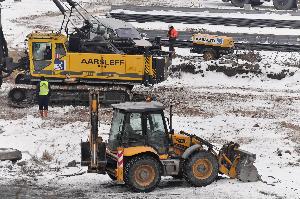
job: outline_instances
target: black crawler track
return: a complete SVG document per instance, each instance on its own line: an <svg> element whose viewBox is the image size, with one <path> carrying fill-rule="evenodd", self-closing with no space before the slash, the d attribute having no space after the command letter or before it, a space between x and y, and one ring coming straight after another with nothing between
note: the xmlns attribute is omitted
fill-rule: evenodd
<svg viewBox="0 0 300 199"><path fill-rule="evenodd" d="M51 91L52 90L49 104L57 106L71 105L76 106L89 106L89 92L92 90L96 90L100 92L100 102L107 105L120 102L128 101L133 99L133 95L130 88L126 86L121 85L103 86L104 87L96 86L75 85L73 86L59 86L55 85L51 87ZM36 87L33 85L19 85L10 90L8 96L10 106L18 108L23 108L31 106L37 103L37 99Z"/></svg>

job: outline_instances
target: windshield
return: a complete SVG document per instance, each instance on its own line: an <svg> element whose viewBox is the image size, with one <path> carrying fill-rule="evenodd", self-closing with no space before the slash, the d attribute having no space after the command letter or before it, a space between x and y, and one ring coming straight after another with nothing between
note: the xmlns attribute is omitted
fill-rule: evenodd
<svg viewBox="0 0 300 199"><path fill-rule="evenodd" d="M118 28L120 29L116 29L116 34L117 32L118 37L123 38L139 39L141 39L141 36L137 30L132 28Z"/></svg>

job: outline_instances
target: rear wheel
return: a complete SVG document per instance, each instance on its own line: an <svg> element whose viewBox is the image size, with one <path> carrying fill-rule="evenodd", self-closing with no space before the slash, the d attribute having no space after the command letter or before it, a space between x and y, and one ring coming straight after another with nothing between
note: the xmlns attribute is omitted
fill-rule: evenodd
<svg viewBox="0 0 300 199"><path fill-rule="evenodd" d="M194 186L206 186L210 184L216 180L218 173L218 163L216 158L213 154L206 151L201 151L191 156L187 161L185 165L184 172L184 177L187 182Z"/></svg>
<svg viewBox="0 0 300 199"><path fill-rule="evenodd" d="M9 98L12 102L17 103L19 103L23 101L24 100L25 100L26 95L24 89L16 88L14 89L12 89L9 93Z"/></svg>
<svg viewBox="0 0 300 199"><path fill-rule="evenodd" d="M295 8L297 8L297 1L295 0L273 0L273 4L276 9L279 10L289 10Z"/></svg>
<svg viewBox="0 0 300 199"><path fill-rule="evenodd" d="M264 2L259 1L261 0L251 0L251 5L254 6L259 6L263 4Z"/></svg>
<svg viewBox="0 0 300 199"><path fill-rule="evenodd" d="M203 53L203 57L205 61L209 61L212 60L217 59L217 52L216 51L212 49L207 49L209 50L205 50Z"/></svg>
<svg viewBox="0 0 300 199"><path fill-rule="evenodd" d="M245 4L251 4L251 0L231 0L231 2L234 6L238 7L242 7L240 8L244 7Z"/></svg>
<svg viewBox="0 0 300 199"><path fill-rule="evenodd" d="M161 178L160 171L160 166L158 162L158 161L151 157L147 156L143 156L141 157L136 157L130 160L125 166L125 182L133 191L138 192L149 192L155 189L159 183Z"/></svg>

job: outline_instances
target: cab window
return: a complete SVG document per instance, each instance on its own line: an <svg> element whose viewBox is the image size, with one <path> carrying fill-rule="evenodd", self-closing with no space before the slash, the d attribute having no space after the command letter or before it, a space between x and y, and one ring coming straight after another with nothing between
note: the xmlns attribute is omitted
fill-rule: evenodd
<svg viewBox="0 0 300 199"><path fill-rule="evenodd" d="M46 43L37 42L33 43L33 57L35 61L44 60L51 60L52 58L52 47L51 43Z"/></svg>
<svg viewBox="0 0 300 199"><path fill-rule="evenodd" d="M131 147L134 146L140 146L144 145L145 141L145 138L143 134L142 121L142 117L141 113L127 113L126 116L126 120L124 128L123 136L122 137L124 145L127 146Z"/></svg>
<svg viewBox="0 0 300 199"><path fill-rule="evenodd" d="M33 43L32 44L32 51L34 70L39 71L44 70L44 69L52 64L52 47L51 43L47 42L35 42Z"/></svg>
<svg viewBox="0 0 300 199"><path fill-rule="evenodd" d="M117 110L115 110L113 117L112 125L111 126L109 140L108 145L111 150L117 150L117 146L118 148L120 145L120 141L121 133L123 129L124 120L125 118L125 114Z"/></svg>

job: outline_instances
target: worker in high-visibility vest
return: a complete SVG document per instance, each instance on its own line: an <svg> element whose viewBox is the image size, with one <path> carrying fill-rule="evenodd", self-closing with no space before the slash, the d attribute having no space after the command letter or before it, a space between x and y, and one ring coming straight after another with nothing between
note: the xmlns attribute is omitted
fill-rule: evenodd
<svg viewBox="0 0 300 199"><path fill-rule="evenodd" d="M176 55L175 54L175 50L174 46L176 42L177 36L178 38L178 33L174 27L174 26L170 24L168 27L169 27L169 29L167 35L169 39L169 46L170 56Z"/></svg>
<svg viewBox="0 0 300 199"><path fill-rule="evenodd" d="M39 107L40 114L42 118L47 117L48 115L48 108L49 98L51 90L49 82L44 79L46 78L42 76L40 79L40 81L37 86L38 99Z"/></svg>

